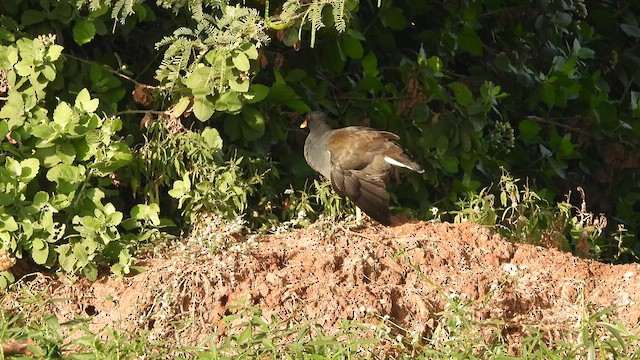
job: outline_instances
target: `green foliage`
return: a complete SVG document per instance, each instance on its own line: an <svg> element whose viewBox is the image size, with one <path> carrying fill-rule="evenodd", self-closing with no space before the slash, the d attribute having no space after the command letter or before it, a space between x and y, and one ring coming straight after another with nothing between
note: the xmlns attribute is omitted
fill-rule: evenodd
<svg viewBox="0 0 640 360"><path fill-rule="evenodd" d="M579 207L571 204L571 194L569 193L564 201L552 205L526 184L520 188L518 179L514 179L504 169L495 195L490 188L484 188L477 194L472 193L457 203L459 209L450 212L455 215L454 221L458 223L468 221L494 227L501 234L512 241L551 246L567 251L572 251L582 256L602 257L603 253L614 254L613 249L617 250L617 254L606 260L615 260L624 254L634 256L633 251L623 245L624 227L619 230L617 245L608 243L603 236L603 230L607 224L607 218L603 215L596 216L587 210L584 189L577 187L582 199ZM496 204L496 196L499 200Z"/></svg>
<svg viewBox="0 0 640 360"><path fill-rule="evenodd" d="M69 273L81 273L91 279L97 278L99 262L105 260L118 265L111 269L119 273L128 273L132 258L118 228L124 216L111 202L104 200L113 192L114 172L130 163L133 157L128 146L114 137L122 126L120 118L100 117L95 113L99 106L99 100L91 98L87 89L81 89L73 103L59 101L50 115L44 106L47 87L50 81L54 81L62 46L52 44L52 38L42 37L34 40L18 39L14 45L4 46L1 60L11 91L0 111L0 120L3 129L1 162L5 165L0 170L0 212L4 220L0 233L1 247L19 258L28 259L39 265L49 268L56 266ZM2 272L4 286L13 279L8 272Z"/></svg>
<svg viewBox="0 0 640 360"><path fill-rule="evenodd" d="M217 18L207 15L194 14L198 22L196 29L178 28L172 36L166 37L156 44L158 48L168 45L163 61L156 73L156 78L164 87L173 91L187 91L194 96L193 113L199 120L206 121L216 112L238 113L241 109L245 113L252 111L251 107L243 108L243 104L259 101L266 88L255 85L251 88L250 80L257 70L258 49L270 40L264 32L264 23L255 9L220 5L222 16Z"/></svg>

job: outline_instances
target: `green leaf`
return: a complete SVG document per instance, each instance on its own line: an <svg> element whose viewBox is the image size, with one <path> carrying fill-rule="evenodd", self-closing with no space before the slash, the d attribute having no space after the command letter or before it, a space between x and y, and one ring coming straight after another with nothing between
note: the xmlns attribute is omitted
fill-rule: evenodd
<svg viewBox="0 0 640 360"><path fill-rule="evenodd" d="M64 194L67 194L76 189L81 182L85 180L85 169L82 165L74 166L66 164L58 164L49 170L46 176L48 180L56 183L58 191Z"/></svg>
<svg viewBox="0 0 640 360"><path fill-rule="evenodd" d="M69 124L76 121L78 116L72 108L65 102L61 102L54 111L53 115L53 119L55 123L59 126L60 130L69 130L66 129Z"/></svg>
<svg viewBox="0 0 640 360"><path fill-rule="evenodd" d="M84 275L87 279L91 281L95 281L97 278L98 274L98 270L95 264L94 263L90 263L85 267L84 267L82 271Z"/></svg>
<svg viewBox="0 0 640 360"><path fill-rule="evenodd" d="M14 282L15 282L15 278L11 272L9 271L1 271L0 274L0 289L4 289L8 288L8 286Z"/></svg>
<svg viewBox="0 0 640 360"><path fill-rule="evenodd" d="M202 131L201 135L209 147L210 150L214 152L221 150L223 145L223 141L217 129L207 127Z"/></svg>
<svg viewBox="0 0 640 360"><path fill-rule="evenodd" d="M542 129L540 125L536 122L527 118L519 123L518 128L520 132L521 135L526 138L532 138L536 136L541 130Z"/></svg>
<svg viewBox="0 0 640 360"><path fill-rule="evenodd" d="M191 102L191 101L190 97L181 97L178 102L174 105L171 111L172 116L177 117L178 117L182 116L189 106Z"/></svg>
<svg viewBox="0 0 640 360"><path fill-rule="evenodd" d="M40 191L35 194L31 205L37 209L39 210L43 207L48 204L49 200L49 194L43 191Z"/></svg>
<svg viewBox="0 0 640 360"><path fill-rule="evenodd" d="M47 244L46 242L41 239L37 238L33 240L32 244L32 248L35 250L41 250L46 248Z"/></svg>
<svg viewBox="0 0 640 360"><path fill-rule="evenodd" d="M131 216L138 220L146 220L151 222L155 226L160 225L159 212L160 210L157 204L146 205L144 204L140 204L133 207L131 211Z"/></svg>
<svg viewBox="0 0 640 360"><path fill-rule="evenodd" d="M65 271L70 273L74 271L77 260L71 252L71 244L65 244L57 247L55 251L59 254L58 258L61 268Z"/></svg>
<svg viewBox="0 0 640 360"><path fill-rule="evenodd" d="M77 95L75 103L75 107L79 108L83 110L88 113L92 113L96 111L99 105L99 99L93 99L92 101L89 91L84 87Z"/></svg>
<svg viewBox="0 0 640 360"><path fill-rule="evenodd" d="M102 161L91 164L91 168L96 169L103 174L110 173L131 163L133 156L130 148L125 143L121 142L115 142L111 144L111 145L106 159Z"/></svg>
<svg viewBox="0 0 640 360"><path fill-rule="evenodd" d="M39 169L40 163L38 159L34 158L30 158L24 160L20 162L21 170L20 180L24 183L28 183L37 176Z"/></svg>
<svg viewBox="0 0 640 360"><path fill-rule="evenodd" d="M249 59L256 60L258 59L259 55L258 51L255 45L251 43L247 43L242 47L241 48Z"/></svg>
<svg viewBox="0 0 640 360"><path fill-rule="evenodd" d="M244 124L248 126L249 129L243 127L243 133L246 140L249 141L255 140L263 135L265 131L265 121L264 117L261 112L256 109L251 107L248 107L242 110L242 116L244 120Z"/></svg>
<svg viewBox="0 0 640 360"><path fill-rule="evenodd" d="M300 42L299 32L297 28L293 26L292 27L288 27L284 32L282 39L283 43L287 46L292 46L298 42L299 40Z"/></svg>
<svg viewBox="0 0 640 360"><path fill-rule="evenodd" d="M180 199L186 195L188 195L191 189L191 183L187 173L185 174L182 180L176 180L173 184L173 188L167 192L172 198Z"/></svg>
<svg viewBox="0 0 640 360"><path fill-rule="evenodd" d="M214 104L205 96L198 96L194 98L193 112L197 119L201 121L205 121L209 119L213 114L215 110Z"/></svg>
<svg viewBox="0 0 640 360"><path fill-rule="evenodd" d="M408 23L405 17L400 9L395 7L390 7L381 11L380 13L383 25L393 30L402 30L407 27Z"/></svg>
<svg viewBox="0 0 640 360"><path fill-rule="evenodd" d="M41 74L49 81L54 81L57 75L56 70L52 65L48 64L46 64L42 69Z"/></svg>
<svg viewBox="0 0 640 360"><path fill-rule="evenodd" d="M19 59L18 53L18 49L13 46L0 46L0 69L10 70L18 61Z"/></svg>
<svg viewBox="0 0 640 360"><path fill-rule="evenodd" d="M76 258L79 263L82 264L86 264L88 261L88 255L84 246L80 243L75 243L73 247L73 254Z"/></svg>
<svg viewBox="0 0 640 360"><path fill-rule="evenodd" d="M462 83L458 82L455 82L448 84L448 87L453 90L456 101L461 105L465 107L470 106L473 102L473 97L472 93L466 85Z"/></svg>
<svg viewBox="0 0 640 360"><path fill-rule="evenodd" d="M449 140L446 136L442 135L440 136L439 136L436 142L436 151L438 155L442 156L448 152L449 148Z"/></svg>
<svg viewBox="0 0 640 360"><path fill-rule="evenodd" d="M569 157L573 155L575 150L575 146L571 141L570 137L567 133L561 140L560 143L560 148L561 152L565 157Z"/></svg>
<svg viewBox="0 0 640 360"><path fill-rule="evenodd" d="M627 24L621 24L620 26L623 32L624 32L628 35L635 38L640 39L640 27Z"/></svg>
<svg viewBox="0 0 640 360"><path fill-rule="evenodd" d="M213 87L210 80L215 77L214 70L210 67L205 66L201 66L194 71L190 74L189 74L184 83L188 88L192 89L193 94L197 97L199 95L211 95L214 91Z"/></svg>
<svg viewBox="0 0 640 360"><path fill-rule="evenodd" d="M3 213L1 214L0 215L0 229L4 232L10 232L17 231L19 228L17 223L13 217L8 214L4 213Z"/></svg>
<svg viewBox="0 0 640 360"><path fill-rule="evenodd" d="M47 53L47 59L51 62L58 60L63 50L63 46L57 45L54 44L49 47Z"/></svg>
<svg viewBox="0 0 640 360"><path fill-rule="evenodd" d="M57 155L63 163L70 164L75 160L76 156L76 152L75 148L71 142L67 141L62 141L57 146Z"/></svg>
<svg viewBox="0 0 640 360"><path fill-rule="evenodd" d="M593 59L595 54L595 51L589 48L583 47L579 49L577 53L578 57L582 59Z"/></svg>
<svg viewBox="0 0 640 360"><path fill-rule="evenodd" d="M366 54L362 61L363 70L365 75L373 76L377 76L379 72L377 68L377 59L375 55L371 52L370 52Z"/></svg>
<svg viewBox="0 0 640 360"><path fill-rule="evenodd" d="M96 33L96 28L92 21L86 20L82 20L73 26L73 37L75 42L80 45L84 45L92 40Z"/></svg>
<svg viewBox="0 0 640 360"><path fill-rule="evenodd" d="M270 88L264 85L260 84L252 84L247 92L242 95L248 100L246 102L250 104L259 102L265 99L269 93Z"/></svg>
<svg viewBox="0 0 640 360"><path fill-rule="evenodd" d="M454 174L458 172L458 159L451 155L444 155L439 158L439 162L443 169L448 172Z"/></svg>
<svg viewBox="0 0 640 360"><path fill-rule="evenodd" d="M468 52L474 56L483 56L483 45L482 41L475 31L469 28L465 28L464 30L459 33L457 37L460 47Z"/></svg>
<svg viewBox="0 0 640 360"><path fill-rule="evenodd" d="M237 338L237 342L240 346L244 346L244 343L251 337L253 332L252 333L253 327L251 326L246 326L246 328L239 334Z"/></svg>
<svg viewBox="0 0 640 360"><path fill-rule="evenodd" d="M245 80L241 77L237 77L237 78L230 77L228 82L229 86L232 90L236 92L243 93L247 92L249 90L250 82L249 80Z"/></svg>
<svg viewBox="0 0 640 360"><path fill-rule="evenodd" d="M46 14L44 11L40 11L29 9L24 12L21 17L21 25L23 26L27 26L39 23L46 19Z"/></svg>
<svg viewBox="0 0 640 360"><path fill-rule="evenodd" d="M246 54L242 52L236 52L233 57L232 60L233 63L236 68L241 71L244 72L248 71L250 68L250 62Z"/></svg>
<svg viewBox="0 0 640 360"><path fill-rule="evenodd" d="M364 49L360 41L352 37L346 36L343 40L343 47L346 54L349 58L356 59L361 59L364 54Z"/></svg>
<svg viewBox="0 0 640 360"><path fill-rule="evenodd" d="M546 83L544 83L540 89L540 94L541 98L546 105L551 108L555 105L556 95L554 87L550 84Z"/></svg>
<svg viewBox="0 0 640 360"><path fill-rule="evenodd" d="M242 107L242 102L238 93L234 92L226 92L221 94L220 94L218 98L215 102L215 109L221 111L225 111L231 113L237 113Z"/></svg>
<svg viewBox="0 0 640 360"><path fill-rule="evenodd" d="M15 177L20 177L22 173L22 169L19 162L11 157L7 157L5 160L5 167L9 172L9 173Z"/></svg>
<svg viewBox="0 0 640 360"><path fill-rule="evenodd" d="M115 226L119 225L122 221L123 217L122 213L118 211L113 212L107 216L105 224L108 226Z"/></svg>
<svg viewBox="0 0 640 360"><path fill-rule="evenodd" d="M49 256L49 248L48 244L44 241L40 239L35 239L33 243L32 256L33 259L37 264L42 265L46 263Z"/></svg>
<svg viewBox="0 0 640 360"><path fill-rule="evenodd" d="M310 107L304 102L302 100L298 99L291 99L285 103L286 106L295 111L301 113L307 113L311 111Z"/></svg>

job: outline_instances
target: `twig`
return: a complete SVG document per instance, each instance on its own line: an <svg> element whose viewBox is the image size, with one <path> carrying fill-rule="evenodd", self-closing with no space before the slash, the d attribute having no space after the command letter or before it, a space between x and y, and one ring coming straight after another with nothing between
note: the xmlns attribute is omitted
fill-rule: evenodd
<svg viewBox="0 0 640 360"><path fill-rule="evenodd" d="M142 84L148 87L156 89L158 87L141 83L134 79L128 76L110 68L108 66L84 59L75 56L70 54L64 53L64 56L71 58L75 60L89 64L97 64L107 71L126 80L130 81L137 85Z"/></svg>
<svg viewBox="0 0 640 360"><path fill-rule="evenodd" d="M549 124L564 128L571 131L576 132L589 137L593 137L593 134L590 133L578 128L558 122L550 119L546 119L538 116L532 115L526 116L527 119L533 120L537 122Z"/></svg>
<svg viewBox="0 0 640 360"><path fill-rule="evenodd" d="M149 113L157 115L167 115L167 111L151 110L123 110L125 111L121 111L110 114L110 116L118 116L130 114L144 114Z"/></svg>

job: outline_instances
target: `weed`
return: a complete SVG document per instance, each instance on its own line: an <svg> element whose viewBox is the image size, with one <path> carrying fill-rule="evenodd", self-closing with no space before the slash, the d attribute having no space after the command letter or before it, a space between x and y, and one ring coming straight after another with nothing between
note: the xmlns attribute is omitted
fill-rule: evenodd
<svg viewBox="0 0 640 360"><path fill-rule="evenodd" d="M498 193L494 195L491 187L484 188L477 194L473 193L457 203L459 209L450 212L454 217L454 222L459 223L469 221L492 227L503 236L511 241L549 246L566 251L572 251L580 256L601 259L605 256L604 248L609 250L606 256L615 258L634 253L626 244L632 243L623 225L619 225L618 231L613 234L612 241L606 239L604 230L607 224L607 219L603 214L595 215L587 210L586 198L583 188L576 188L581 197L579 206L572 205L571 192L566 195L566 199L553 205L535 191L527 184L519 185L520 180L512 177L505 169L498 184ZM496 205L496 197L500 200Z"/></svg>

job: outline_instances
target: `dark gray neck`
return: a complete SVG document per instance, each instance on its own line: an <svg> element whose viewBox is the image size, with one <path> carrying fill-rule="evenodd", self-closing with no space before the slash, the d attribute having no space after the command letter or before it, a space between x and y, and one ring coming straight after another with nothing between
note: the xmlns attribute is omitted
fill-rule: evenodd
<svg viewBox="0 0 640 360"><path fill-rule="evenodd" d="M323 134L333 129L325 122L323 121L314 121L310 126L310 133L313 134L317 134L316 136Z"/></svg>

